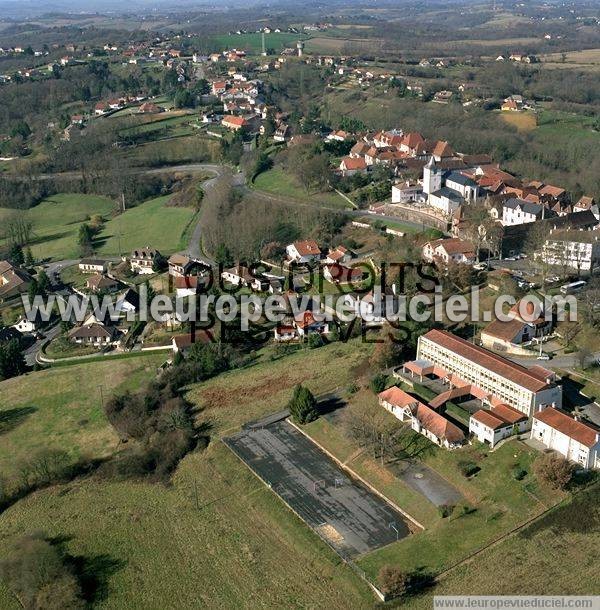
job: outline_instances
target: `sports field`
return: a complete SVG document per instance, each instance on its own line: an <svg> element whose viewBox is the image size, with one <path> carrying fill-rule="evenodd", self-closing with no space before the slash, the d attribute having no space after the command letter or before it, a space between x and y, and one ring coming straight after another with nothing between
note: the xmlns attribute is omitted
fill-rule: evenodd
<svg viewBox="0 0 600 610"><path fill-rule="evenodd" d="M393 542L409 535L409 529L400 513L365 487L354 481L308 439L283 419L265 424L258 422L232 437L225 439L225 443L263 480L273 492L279 496L313 529L343 556L353 557Z"/></svg>

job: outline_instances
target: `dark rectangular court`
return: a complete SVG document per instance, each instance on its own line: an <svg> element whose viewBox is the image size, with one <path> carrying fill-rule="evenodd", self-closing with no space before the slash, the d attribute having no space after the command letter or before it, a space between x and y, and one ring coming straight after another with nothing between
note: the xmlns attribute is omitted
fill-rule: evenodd
<svg viewBox="0 0 600 610"><path fill-rule="evenodd" d="M410 532L403 516L383 499L373 493L359 482L352 479L328 456L284 419L280 416L249 425L241 432L223 441L239 457L310 526L332 545L342 556L351 557L373 550L407 536Z"/></svg>

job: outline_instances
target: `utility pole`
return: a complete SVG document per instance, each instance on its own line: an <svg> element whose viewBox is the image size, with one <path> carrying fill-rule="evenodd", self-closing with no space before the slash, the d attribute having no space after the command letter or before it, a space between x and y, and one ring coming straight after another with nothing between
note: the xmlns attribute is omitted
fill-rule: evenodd
<svg viewBox="0 0 600 610"><path fill-rule="evenodd" d="M104 410L103 403L103 386L101 385L99 385L100 394L101 406L102 411Z"/></svg>

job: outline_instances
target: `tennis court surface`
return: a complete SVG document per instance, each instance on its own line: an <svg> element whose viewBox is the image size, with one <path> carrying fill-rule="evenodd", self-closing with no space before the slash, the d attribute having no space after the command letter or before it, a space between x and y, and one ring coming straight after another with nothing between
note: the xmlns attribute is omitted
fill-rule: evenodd
<svg viewBox="0 0 600 610"><path fill-rule="evenodd" d="M410 531L402 515L384 500L357 481L353 480L328 456L284 419L285 414L278 414L270 418L248 425L239 433L224 440L225 444L241 459L312 528L342 556L352 558L408 536Z"/></svg>

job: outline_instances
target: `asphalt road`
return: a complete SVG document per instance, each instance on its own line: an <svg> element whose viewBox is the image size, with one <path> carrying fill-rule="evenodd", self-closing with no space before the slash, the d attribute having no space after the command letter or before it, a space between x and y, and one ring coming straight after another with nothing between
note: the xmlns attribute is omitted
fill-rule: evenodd
<svg viewBox="0 0 600 610"><path fill-rule="evenodd" d="M308 439L286 421L281 420L274 422L266 422L264 426L250 426L234 436L223 440L227 446L240 458L313 529L343 556L354 557L408 536L410 532L401 514L365 487L354 481Z"/></svg>

